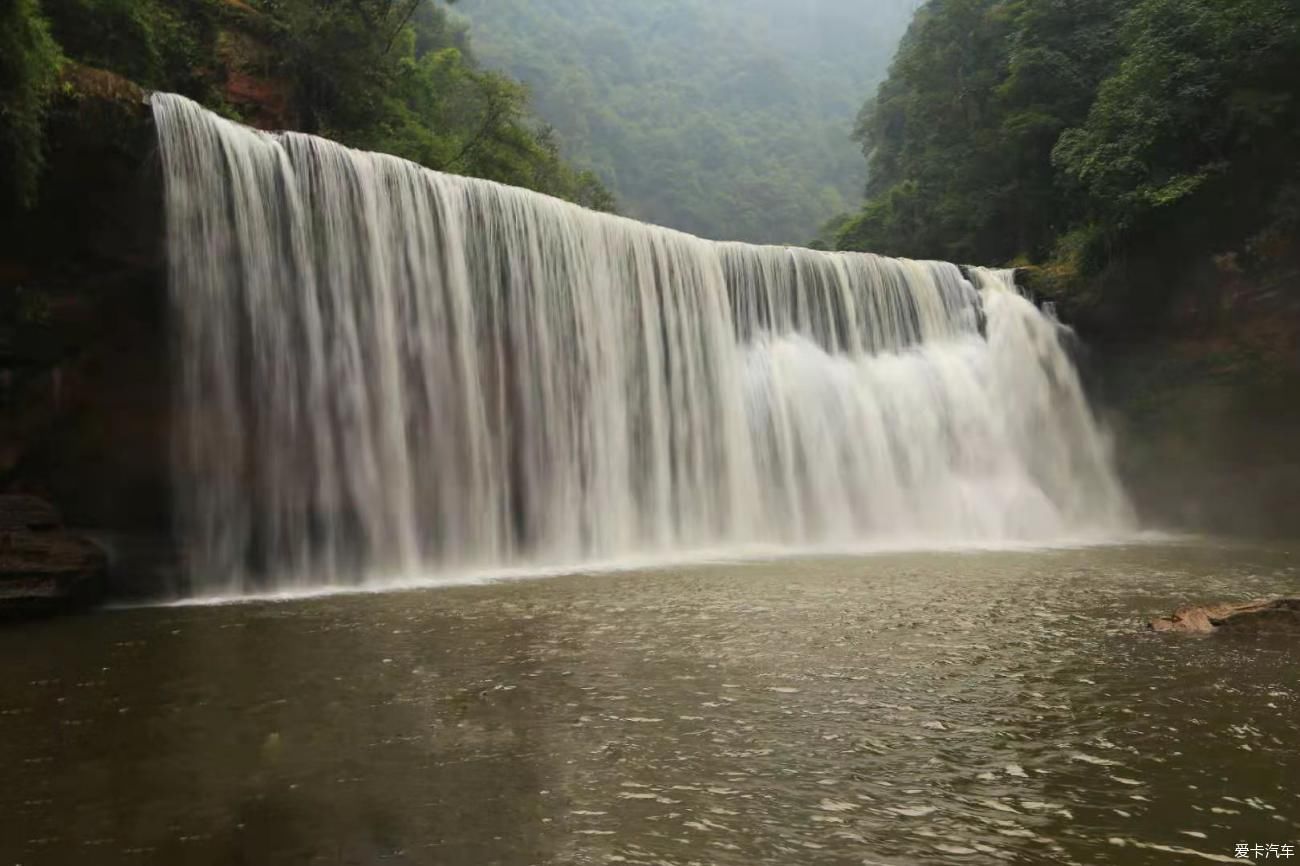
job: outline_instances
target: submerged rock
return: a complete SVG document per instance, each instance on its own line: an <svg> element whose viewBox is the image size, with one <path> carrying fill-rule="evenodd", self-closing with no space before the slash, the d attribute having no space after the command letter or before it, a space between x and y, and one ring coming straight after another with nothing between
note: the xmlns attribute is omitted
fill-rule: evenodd
<svg viewBox="0 0 1300 866"><path fill-rule="evenodd" d="M18 615L50 612L83 606L98 601L103 595L107 569L107 556L97 545L64 529L57 509L49 503L36 497L17 495L0 495L0 615Z"/></svg>
<svg viewBox="0 0 1300 866"><path fill-rule="evenodd" d="M1149 628L1158 632L1176 632L1208 634L1225 630L1291 628L1300 630L1300 599L1285 598L1234 604L1230 603L1202 606L1189 606L1180 608L1170 616L1155 619L1149 622Z"/></svg>

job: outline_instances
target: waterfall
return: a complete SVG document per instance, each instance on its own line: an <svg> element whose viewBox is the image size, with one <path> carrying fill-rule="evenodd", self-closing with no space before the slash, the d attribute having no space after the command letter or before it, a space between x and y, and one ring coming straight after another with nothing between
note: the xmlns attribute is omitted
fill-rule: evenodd
<svg viewBox="0 0 1300 866"><path fill-rule="evenodd" d="M401 575L723 549L1050 541L1124 529L1131 517L1107 448L1060 338L1061 327L1018 293L1010 273L972 270L973 285L954 264L708 241L491 182L433 172L402 160L299 134L265 134L222 119L181 97L153 97L164 171L170 281L175 319L177 420L174 459L180 530L196 593L360 582Z"/></svg>

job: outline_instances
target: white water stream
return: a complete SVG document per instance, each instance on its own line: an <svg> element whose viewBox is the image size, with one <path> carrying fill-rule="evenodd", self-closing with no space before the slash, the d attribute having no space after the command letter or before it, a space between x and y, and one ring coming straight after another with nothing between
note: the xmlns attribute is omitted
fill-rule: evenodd
<svg viewBox="0 0 1300 866"><path fill-rule="evenodd" d="M365 581L374 576L687 554L700 549L1047 542L1123 531L1132 516L1056 323L1017 292L1009 272L972 270L973 286L953 264L707 241L491 182L449 175L300 134L268 135L227 121L176 95L153 99L163 158L178 371L177 495L195 592L214 594Z"/></svg>

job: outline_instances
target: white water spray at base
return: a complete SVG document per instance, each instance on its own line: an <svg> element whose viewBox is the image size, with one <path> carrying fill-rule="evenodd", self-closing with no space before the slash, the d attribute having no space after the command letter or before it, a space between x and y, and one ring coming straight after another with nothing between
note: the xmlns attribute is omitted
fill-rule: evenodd
<svg viewBox="0 0 1300 866"><path fill-rule="evenodd" d="M664 555L724 547L858 545L904 539L937 544L1039 541L1125 529L1132 516L1056 323L1017 293L1009 272L973 270L974 287L954 265L707 241L493 183L432 172L393 157L357 152L309 135L268 135L223 120L179 96L157 95L153 100L164 165L170 270L178 353L176 477L183 539L195 593L213 594L366 581L371 576Z"/></svg>

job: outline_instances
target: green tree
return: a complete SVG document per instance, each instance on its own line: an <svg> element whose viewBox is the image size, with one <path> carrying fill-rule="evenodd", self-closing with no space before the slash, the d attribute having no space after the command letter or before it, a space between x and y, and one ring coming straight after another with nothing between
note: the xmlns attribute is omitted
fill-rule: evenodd
<svg viewBox="0 0 1300 866"><path fill-rule="evenodd" d="M295 107L304 130L333 138L353 146L395 154L435 169L482 177L528 188L610 210L615 202L592 176L576 171L564 161L552 131L533 120L525 87L505 76L480 68L471 55L464 27L451 23L443 9L428 0L263 0L262 7L282 25L279 34L284 72L294 81Z"/></svg>
<svg viewBox="0 0 1300 866"><path fill-rule="evenodd" d="M36 0L10 0L0 12L0 209L25 206L34 198L42 165L45 115L57 78L61 55Z"/></svg>
<svg viewBox="0 0 1300 866"><path fill-rule="evenodd" d="M206 74L215 59L219 3L215 0L43 0L45 10L51 22L54 37L67 55L85 65L109 69L149 88L163 88L201 99L209 99L215 94Z"/></svg>
<svg viewBox="0 0 1300 866"><path fill-rule="evenodd" d="M1005 190L1013 183L999 136L1005 111L999 99L999 86L1007 77L1010 24L1006 6L990 0L932 0L920 9L902 42L887 79L860 113L857 135L869 160L868 206L841 229L838 245L912 256L936 256L967 261L975 259L992 244L1001 244L1010 207Z"/></svg>
<svg viewBox="0 0 1300 866"><path fill-rule="evenodd" d="M1104 0L929 0L916 16L887 79L862 112L859 131L872 170L863 210L832 225L839 247L980 262L1040 262L1059 288L1099 300L1123 291L1126 309L1157 312L1211 253L1230 253L1248 268L1300 257L1293 239L1300 220L1300 4L1296 0Z"/></svg>
<svg viewBox="0 0 1300 866"><path fill-rule="evenodd" d="M1146 0L1135 7L1123 30L1123 59L1115 73L1101 84L1085 123L1064 133L1055 148L1056 165L1089 194L1093 217L1107 224L1116 235L1142 228L1150 220L1183 222L1203 237L1231 241L1232 235L1258 227L1259 202L1271 199L1276 188L1296 181L1296 149L1300 141L1300 10L1292 0Z"/></svg>
<svg viewBox="0 0 1300 866"><path fill-rule="evenodd" d="M6 199L31 200L40 168L44 112L55 83L61 50L74 61L112 71L149 88L181 92L220 110L231 110L223 101L228 47L222 37L236 19L254 28L260 41L270 44L277 68L267 70L289 86L296 128L333 138L347 145L395 154L435 169L485 177L531 188L598 208L613 209L614 199L591 173L578 171L563 159L554 133L534 118L525 87L503 75L481 68L470 53L466 29L433 0L250 0L253 10L221 0L45 0L45 18L35 0L10 0L0 18L5 25L0 36L0 109L6 121L0 132L0 156L5 162Z"/></svg>

